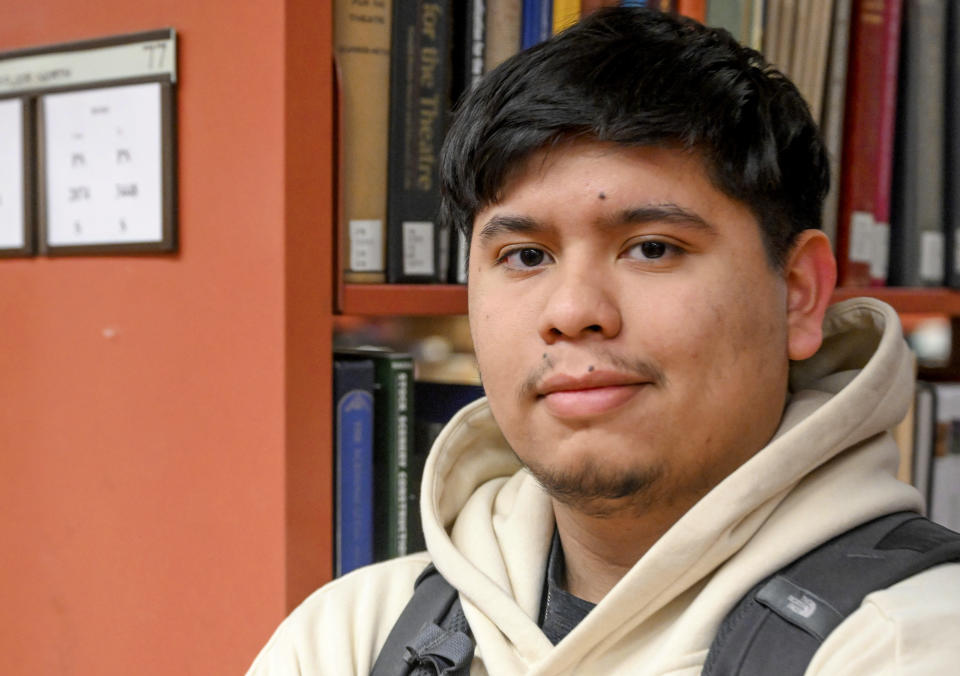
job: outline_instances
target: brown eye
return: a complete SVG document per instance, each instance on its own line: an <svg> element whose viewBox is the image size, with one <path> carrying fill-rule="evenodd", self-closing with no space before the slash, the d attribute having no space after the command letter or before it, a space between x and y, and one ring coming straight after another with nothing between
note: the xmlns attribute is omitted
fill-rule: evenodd
<svg viewBox="0 0 960 676"><path fill-rule="evenodd" d="M671 261L675 261L676 258L684 253L684 250L675 244L665 241L652 239L634 243L625 253L625 257L640 262L649 262L658 261L658 265Z"/></svg>
<svg viewBox="0 0 960 676"><path fill-rule="evenodd" d="M544 261L544 252L538 249L528 248L519 251L519 258L522 265L532 267L539 265Z"/></svg>
<svg viewBox="0 0 960 676"><path fill-rule="evenodd" d="M640 243L640 250L645 257L653 259L660 258L666 254L666 246L663 242L651 241Z"/></svg>

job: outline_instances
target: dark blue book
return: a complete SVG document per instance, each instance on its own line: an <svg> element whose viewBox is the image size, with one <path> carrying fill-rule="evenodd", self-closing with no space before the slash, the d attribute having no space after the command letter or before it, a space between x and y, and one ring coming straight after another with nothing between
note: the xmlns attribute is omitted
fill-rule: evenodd
<svg viewBox="0 0 960 676"><path fill-rule="evenodd" d="M549 38L552 33L552 18L553 0L523 0L522 13L522 23L521 46L524 50Z"/></svg>
<svg viewBox="0 0 960 676"><path fill-rule="evenodd" d="M336 576L374 562L373 436L374 432L374 365L372 360L351 358L334 358L334 381L335 515L335 542L334 565Z"/></svg>
<svg viewBox="0 0 960 676"><path fill-rule="evenodd" d="M425 461L434 442L444 427L460 409L485 394L482 386L462 384L415 381L414 386L414 436L413 451L410 455L408 469L410 477L408 495L409 533L410 551L419 551L425 549L419 507L420 487Z"/></svg>

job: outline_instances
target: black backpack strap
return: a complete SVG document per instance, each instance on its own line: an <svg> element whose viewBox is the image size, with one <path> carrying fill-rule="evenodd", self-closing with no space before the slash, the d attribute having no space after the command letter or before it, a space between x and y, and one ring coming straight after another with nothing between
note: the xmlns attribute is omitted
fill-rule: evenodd
<svg viewBox="0 0 960 676"><path fill-rule="evenodd" d="M474 644L455 590L431 563L416 580L413 595L389 634L373 667L370 676L409 676L433 675L456 676L468 674L474 651Z"/></svg>
<svg viewBox="0 0 960 676"><path fill-rule="evenodd" d="M712 676L802 675L826 636L860 605L867 594L887 587L941 563L960 560L960 535L911 512L900 512L874 520L844 533L805 555L763 581L750 591L726 617L711 646L702 674Z"/></svg>

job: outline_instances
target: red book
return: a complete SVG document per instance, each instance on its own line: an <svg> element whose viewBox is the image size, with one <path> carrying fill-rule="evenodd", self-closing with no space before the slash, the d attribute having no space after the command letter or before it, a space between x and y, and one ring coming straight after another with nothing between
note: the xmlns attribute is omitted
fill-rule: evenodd
<svg viewBox="0 0 960 676"><path fill-rule="evenodd" d="M706 0L676 0L676 12L681 15L691 18L701 23L706 22Z"/></svg>
<svg viewBox="0 0 960 676"><path fill-rule="evenodd" d="M852 16L842 163L840 207L837 228L837 255L841 286L881 286L886 284L889 253L890 202L902 0L854 0Z"/></svg>
<svg viewBox="0 0 960 676"><path fill-rule="evenodd" d="M581 0L581 17L585 17L594 11L603 7L614 6L619 5L619 0Z"/></svg>

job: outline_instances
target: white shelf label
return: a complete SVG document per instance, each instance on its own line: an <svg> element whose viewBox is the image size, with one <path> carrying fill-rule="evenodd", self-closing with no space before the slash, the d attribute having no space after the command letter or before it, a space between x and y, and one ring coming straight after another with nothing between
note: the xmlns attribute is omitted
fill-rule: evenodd
<svg viewBox="0 0 960 676"><path fill-rule="evenodd" d="M348 226L349 234L349 270L359 272L382 272L384 268L384 255L383 222L378 219L367 219L350 220Z"/></svg>
<svg viewBox="0 0 960 676"><path fill-rule="evenodd" d="M435 271L434 258L434 222L403 222L403 269L405 275L434 275Z"/></svg>

